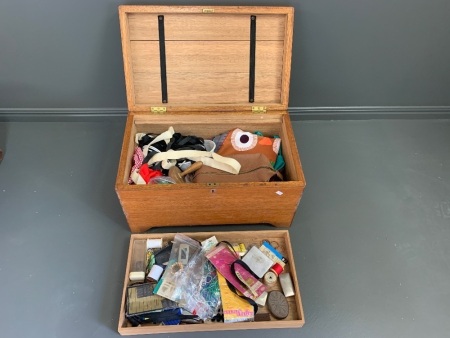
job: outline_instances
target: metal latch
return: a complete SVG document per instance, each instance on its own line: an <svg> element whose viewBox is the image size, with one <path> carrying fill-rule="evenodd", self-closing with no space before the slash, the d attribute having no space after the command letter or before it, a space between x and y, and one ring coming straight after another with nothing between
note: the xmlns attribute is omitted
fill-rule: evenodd
<svg viewBox="0 0 450 338"><path fill-rule="evenodd" d="M213 13L216 11L212 8L204 8L203 10L202 8L202 13L206 14Z"/></svg>
<svg viewBox="0 0 450 338"><path fill-rule="evenodd" d="M167 109L166 107L151 107L151 112L157 114L162 114L166 113Z"/></svg>
<svg viewBox="0 0 450 338"><path fill-rule="evenodd" d="M258 113L258 114L262 113L266 113L266 106L252 106L252 112L254 113Z"/></svg>

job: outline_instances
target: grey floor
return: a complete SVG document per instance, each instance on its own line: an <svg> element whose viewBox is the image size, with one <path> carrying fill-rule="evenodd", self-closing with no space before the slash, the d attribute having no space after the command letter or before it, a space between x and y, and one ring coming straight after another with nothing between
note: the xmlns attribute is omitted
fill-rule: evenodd
<svg viewBox="0 0 450 338"><path fill-rule="evenodd" d="M307 187L290 231L292 239L306 321L302 329L245 331L233 333L238 337L447 337L450 331L450 140L450 120L375 120L371 121L313 121L293 122L307 182ZM129 230L114 191L114 184L124 126L124 118L92 122L26 122L0 123L0 147L6 151L0 167L0 337L115 337L129 236ZM212 333L163 335L178 337L210 337ZM231 337L231 332L215 332L214 337ZM211 231L223 228L205 227ZM238 229L252 228L239 225ZM271 228L260 225L258 229Z"/></svg>

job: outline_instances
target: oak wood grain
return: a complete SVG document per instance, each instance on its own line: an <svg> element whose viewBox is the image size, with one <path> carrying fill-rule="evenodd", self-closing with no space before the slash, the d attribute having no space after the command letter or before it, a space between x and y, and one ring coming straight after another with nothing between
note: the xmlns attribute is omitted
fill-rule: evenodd
<svg viewBox="0 0 450 338"><path fill-rule="evenodd" d="M289 7L226 7L214 6L210 8L215 13L201 14L204 7L196 6L119 6L120 20L128 105L130 111L140 111L148 109L152 106L166 106L171 110L181 111L187 107L200 105L213 111L218 105L223 110L233 111L247 109L249 88L249 43L250 15L257 15L255 99L253 105L271 105L272 109L286 110L288 106L290 67L292 47L293 9ZM158 14L164 14L167 69L168 104L162 104L160 71L159 66Z"/></svg>

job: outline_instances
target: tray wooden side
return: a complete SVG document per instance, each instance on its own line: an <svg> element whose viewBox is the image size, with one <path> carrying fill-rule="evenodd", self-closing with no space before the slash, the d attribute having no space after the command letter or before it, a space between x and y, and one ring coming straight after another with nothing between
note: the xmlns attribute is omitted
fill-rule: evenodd
<svg viewBox="0 0 450 338"><path fill-rule="evenodd" d="M290 312L287 318L283 320L277 320L272 317L270 321L235 323L214 323L170 326L144 325L138 327L132 327L125 318L126 290L129 280L128 280L133 242L138 239L147 239L162 238L166 242L172 240L175 234L173 233L157 234L139 234L131 235L127 264L125 275L121 306L118 326L118 330L121 335L154 334L182 332L193 332L225 330L270 329L289 328L297 328L303 326L305 322L303 310L293 254L288 230L272 230L266 231L262 230L260 231L207 232L191 233L184 233L190 237L199 240L203 240L212 236L216 236L218 240L227 240L231 242L242 243L249 245L261 245L263 240L268 240L280 250L287 258L289 263L285 271L290 272L295 291L295 296L288 298ZM279 282L269 290L280 289ZM269 312L264 306L259 312Z"/></svg>

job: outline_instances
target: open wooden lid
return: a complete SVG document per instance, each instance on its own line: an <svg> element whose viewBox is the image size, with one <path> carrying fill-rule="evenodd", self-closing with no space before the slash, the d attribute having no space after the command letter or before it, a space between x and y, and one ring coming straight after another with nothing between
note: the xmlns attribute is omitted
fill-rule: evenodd
<svg viewBox="0 0 450 338"><path fill-rule="evenodd" d="M288 106L293 30L293 16L294 12L292 7L257 7L147 6L119 6L127 97L129 111L147 111L151 110L184 111L245 111L263 108L270 110L286 110Z"/></svg>

